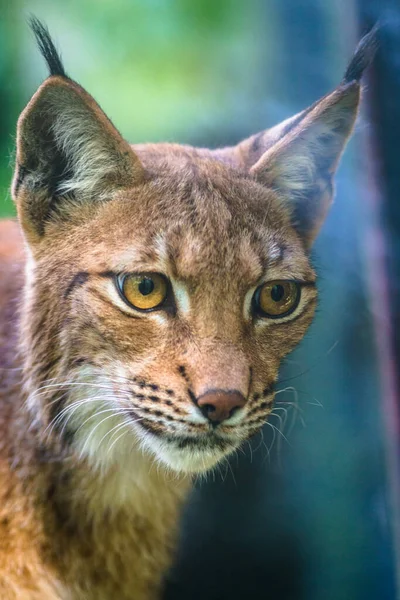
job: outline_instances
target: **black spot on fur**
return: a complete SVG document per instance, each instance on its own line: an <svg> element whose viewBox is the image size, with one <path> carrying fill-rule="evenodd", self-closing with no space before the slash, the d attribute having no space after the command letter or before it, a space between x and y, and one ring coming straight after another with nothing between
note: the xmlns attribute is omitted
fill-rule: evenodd
<svg viewBox="0 0 400 600"><path fill-rule="evenodd" d="M191 389L188 389L188 394L190 398L195 405L197 405L197 400L195 395Z"/></svg>
<svg viewBox="0 0 400 600"><path fill-rule="evenodd" d="M47 64L50 76L59 76L68 78L63 65L59 54L51 37L47 27L40 22L36 17L31 17L29 21L30 26L35 36L39 49Z"/></svg>
<svg viewBox="0 0 400 600"><path fill-rule="evenodd" d="M179 373L188 384L190 385L190 379L188 375L184 366L182 365L178 367L178 371Z"/></svg>
<svg viewBox="0 0 400 600"><path fill-rule="evenodd" d="M158 425L158 426L152 422L148 420L145 419L141 421L141 425L150 431L155 435L158 436L162 433L163 429L163 428Z"/></svg>
<svg viewBox="0 0 400 600"><path fill-rule="evenodd" d="M87 281L89 277L89 273L85 272L79 272L73 277L64 293L64 299L68 298L68 297L71 293L75 287L84 285Z"/></svg>
<svg viewBox="0 0 400 600"><path fill-rule="evenodd" d="M272 393L274 389L274 385L272 384L263 389L263 394L262 392L263 397L265 397L271 394L273 394Z"/></svg>

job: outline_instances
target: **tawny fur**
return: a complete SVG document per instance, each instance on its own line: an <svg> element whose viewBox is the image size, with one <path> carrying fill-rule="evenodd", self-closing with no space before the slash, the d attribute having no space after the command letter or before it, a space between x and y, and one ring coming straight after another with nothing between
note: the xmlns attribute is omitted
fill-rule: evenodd
<svg viewBox="0 0 400 600"><path fill-rule="evenodd" d="M309 260L309 249L332 200L334 171L355 121L359 97L359 82L346 83L299 116L234 147L214 151L167 144L129 147L92 98L62 72L45 81L23 112L18 125L17 160L13 191L20 222L0 222L0 599L4 600L151 600L160 598L163 580L173 558L182 506L191 488L191 473L207 471L260 429L272 408L274 388L282 358L301 340L313 318L316 303L315 274ZM116 286L114 275L131 272L159 272L168 278L173 291L175 308L140 314L125 304ZM294 313L276 320L254 315L254 292L264 282L284 279L302 282L300 302ZM210 389L234 390L247 400L244 408L214 429L196 406L196 400Z"/></svg>

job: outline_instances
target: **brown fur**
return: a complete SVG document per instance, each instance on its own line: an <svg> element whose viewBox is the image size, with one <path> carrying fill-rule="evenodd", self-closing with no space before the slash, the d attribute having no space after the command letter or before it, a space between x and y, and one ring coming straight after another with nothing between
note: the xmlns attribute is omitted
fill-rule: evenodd
<svg viewBox="0 0 400 600"><path fill-rule="evenodd" d="M23 112L18 125L17 163L13 191L23 235L15 222L0 223L0 598L7 600L57 600L159 599L163 577L172 559L180 511L189 491L192 472L207 470L261 428L272 407L274 385L282 358L301 340L313 317L316 302L315 275L307 254L332 198L332 176L354 123L359 99L359 82L346 83L293 120L233 147L215 151L166 144L129 147L89 95L62 73L46 80ZM138 313L124 304L115 287L113 273L161 272L172 281L176 306L149 313ZM303 282L300 306L292 316L277 320L260 318L252 313L251 295L261 282L284 278ZM196 399L211 389L238 391L247 399L241 414L213 428L195 407Z"/></svg>

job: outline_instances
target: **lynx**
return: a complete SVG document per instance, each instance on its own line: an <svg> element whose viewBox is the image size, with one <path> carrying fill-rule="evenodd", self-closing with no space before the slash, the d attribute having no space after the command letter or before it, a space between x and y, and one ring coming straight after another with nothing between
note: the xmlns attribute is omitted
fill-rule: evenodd
<svg viewBox="0 0 400 600"><path fill-rule="evenodd" d="M357 117L361 76L375 49L374 32L363 38L338 87L301 113L232 147L210 149L171 144L128 145L92 97L67 75L46 27L33 18L32 27L50 72L18 120L15 174L11 188L19 219L0 223L0 599L4 600L154 600L161 597L164 577L173 559L180 514L191 488L193 475L208 471L261 429L272 409L279 366L284 356L302 339L313 318L317 300L316 275L310 262L310 249L332 201L334 172Z"/></svg>

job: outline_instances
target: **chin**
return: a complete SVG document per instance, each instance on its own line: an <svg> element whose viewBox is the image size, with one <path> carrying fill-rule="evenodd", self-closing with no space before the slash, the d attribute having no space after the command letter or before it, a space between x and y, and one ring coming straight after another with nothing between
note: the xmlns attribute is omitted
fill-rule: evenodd
<svg viewBox="0 0 400 600"><path fill-rule="evenodd" d="M169 436L157 436L148 432L142 438L142 443L146 451L151 453L156 460L170 470L182 474L199 474L208 472L239 446L239 442L235 443L233 441L200 439L181 437L174 438Z"/></svg>

